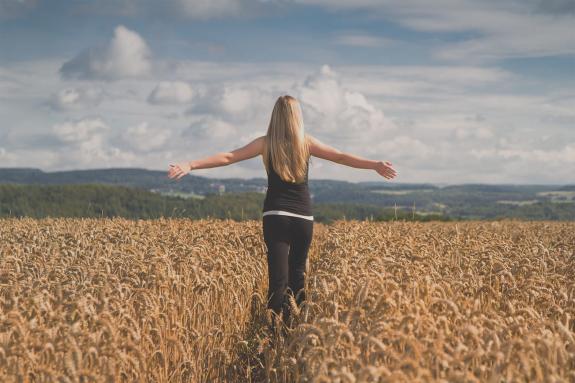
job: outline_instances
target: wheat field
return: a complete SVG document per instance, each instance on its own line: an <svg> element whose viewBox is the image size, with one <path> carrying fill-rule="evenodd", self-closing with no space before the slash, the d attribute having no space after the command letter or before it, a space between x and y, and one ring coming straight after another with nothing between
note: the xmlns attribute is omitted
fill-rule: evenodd
<svg viewBox="0 0 575 383"><path fill-rule="evenodd" d="M268 331L272 313L266 309L267 267L261 221L164 219L154 220L98 219L0 219L0 382L404 382L575 382L575 222L365 222L340 220L329 226L315 223L306 281L307 300L298 308L292 300L294 323L285 333Z"/></svg>

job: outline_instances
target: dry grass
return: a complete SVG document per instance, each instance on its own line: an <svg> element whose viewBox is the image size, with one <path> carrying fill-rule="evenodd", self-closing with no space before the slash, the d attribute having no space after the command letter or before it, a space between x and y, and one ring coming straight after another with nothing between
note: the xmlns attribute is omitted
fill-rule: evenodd
<svg viewBox="0 0 575 383"><path fill-rule="evenodd" d="M169 382L260 381L287 382L484 381L575 381L575 223L535 222L384 223L339 221L330 227L315 223L306 290L308 299L301 307L294 307L294 325L287 335L267 333L270 317L264 306L267 292L267 268L260 221L236 222L232 221L171 219L136 221L117 219L0 219L0 382L35 381L87 382L132 381Z"/></svg>

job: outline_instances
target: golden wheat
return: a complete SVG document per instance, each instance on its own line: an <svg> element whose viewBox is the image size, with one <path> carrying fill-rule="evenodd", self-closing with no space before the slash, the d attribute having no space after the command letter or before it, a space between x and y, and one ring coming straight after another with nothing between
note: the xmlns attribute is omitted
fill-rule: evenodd
<svg viewBox="0 0 575 383"><path fill-rule="evenodd" d="M291 297L292 323L285 333L268 331L273 318L266 309L267 265L260 221L163 219L155 220L95 219L0 219L0 382L105 381L179 382L258 382L517 381L575 382L575 222L521 222L515 221L446 223L337 221L332 225L315 224L306 283L306 300L299 308Z"/></svg>

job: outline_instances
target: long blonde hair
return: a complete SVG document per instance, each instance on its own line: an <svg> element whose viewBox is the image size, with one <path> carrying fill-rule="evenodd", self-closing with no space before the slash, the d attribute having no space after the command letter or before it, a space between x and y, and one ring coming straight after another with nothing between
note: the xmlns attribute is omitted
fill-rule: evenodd
<svg viewBox="0 0 575 383"><path fill-rule="evenodd" d="M279 97L274 106L264 143L263 157L264 165L268 174L270 171L268 164L270 157L274 169L281 179L286 182L299 183L304 182L306 173L306 167L310 154L308 138L304 131L303 118L299 103L294 97L287 95Z"/></svg>

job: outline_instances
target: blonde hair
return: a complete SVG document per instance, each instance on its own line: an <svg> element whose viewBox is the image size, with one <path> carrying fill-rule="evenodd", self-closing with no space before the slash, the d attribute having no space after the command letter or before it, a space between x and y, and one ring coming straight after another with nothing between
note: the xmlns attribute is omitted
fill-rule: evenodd
<svg viewBox="0 0 575 383"><path fill-rule="evenodd" d="M274 106L267 132L264 141L263 157L264 165L268 174L271 172L268 166L270 157L274 169L281 179L286 182L299 183L304 182L306 173L306 167L310 154L308 138L304 131L303 118L299 103L295 98L288 95L279 96Z"/></svg>

